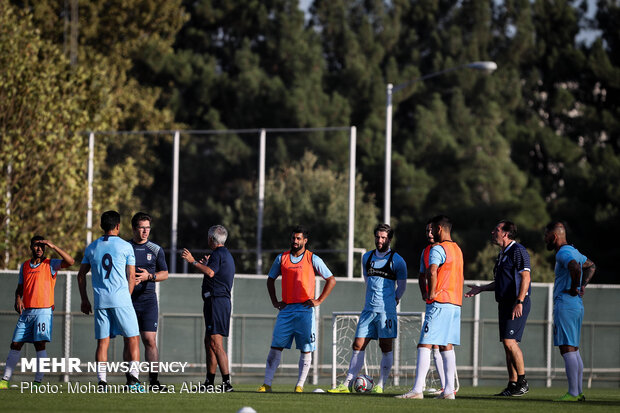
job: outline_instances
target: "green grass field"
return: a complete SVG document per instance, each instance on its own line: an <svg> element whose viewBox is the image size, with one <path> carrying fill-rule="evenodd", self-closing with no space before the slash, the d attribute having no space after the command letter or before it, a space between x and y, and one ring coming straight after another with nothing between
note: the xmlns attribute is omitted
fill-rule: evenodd
<svg viewBox="0 0 620 413"><path fill-rule="evenodd" d="M422 409L425 413L438 411L445 412L482 411L531 412L620 412L620 391L616 389L590 389L585 392L587 401L580 403L561 403L551 401L563 394L566 389L556 388L533 388L525 397L505 399L489 396L499 388L461 388L455 401L427 399L421 400L402 400L392 397L408 390L404 388L399 392L395 390L382 394L341 394L311 393L315 386L307 386L304 394L291 393L293 386L275 385L272 394L259 394L254 392L257 385L235 385L235 393L219 394L205 394L181 392L181 384L175 385L176 393L160 394L97 394L68 392L66 383L57 388L58 394L37 394L15 388L0 392L0 402L4 411L11 412L59 411L66 412L157 412L164 411L237 412L242 406L250 406L260 413L295 412L320 412L333 413L377 411L394 413Z"/></svg>

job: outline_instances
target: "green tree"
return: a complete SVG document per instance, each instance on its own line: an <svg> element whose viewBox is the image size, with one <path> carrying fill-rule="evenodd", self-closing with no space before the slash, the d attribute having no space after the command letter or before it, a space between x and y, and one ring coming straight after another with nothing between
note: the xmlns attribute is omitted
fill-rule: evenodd
<svg viewBox="0 0 620 413"><path fill-rule="evenodd" d="M86 202L86 158L87 148L84 136L74 131L116 127L119 119L118 109L109 98L110 88L105 80L108 75L104 64L96 64L72 69L60 49L41 37L29 14L17 11L5 3L0 3L0 136L2 140L0 185L3 208L0 217L3 223L2 249L5 257L3 266L14 268L19 261L29 256L29 239L36 233L44 235L74 254L83 248ZM126 179L118 176L107 183L113 187Z"/></svg>
<svg viewBox="0 0 620 413"><path fill-rule="evenodd" d="M347 247L348 225L348 190L349 178L347 173L335 172L329 168L318 165L318 157L307 151L300 161L293 161L288 165L270 170L265 185L264 226L262 248L284 250L290 248L290 229L299 223L310 229L310 241L307 247L311 250L324 249L345 251ZM238 247L250 250L256 247L256 209L257 189L255 181L246 181L239 189L238 198L224 221ZM355 246L370 249L375 245L373 232L376 221L377 210L373 197L365 194L360 175L356 178L355 217ZM319 253L335 275L346 275L346 253L333 253ZM241 268L245 271L254 272L255 254L242 255ZM264 254L263 271L267 271L277 253Z"/></svg>

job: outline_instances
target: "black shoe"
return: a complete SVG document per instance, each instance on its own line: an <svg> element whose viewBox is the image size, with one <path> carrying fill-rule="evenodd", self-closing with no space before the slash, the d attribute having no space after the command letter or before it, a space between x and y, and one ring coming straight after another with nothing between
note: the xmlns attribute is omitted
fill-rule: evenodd
<svg viewBox="0 0 620 413"><path fill-rule="evenodd" d="M234 391L233 387L230 382L231 381L226 381L222 383L221 387L223 392L232 392Z"/></svg>
<svg viewBox="0 0 620 413"><path fill-rule="evenodd" d="M517 383L515 386L512 390L512 396L517 396L515 397L521 396L529 392L529 386L527 382L527 380L523 379L522 383Z"/></svg>
<svg viewBox="0 0 620 413"><path fill-rule="evenodd" d="M154 380L156 381L150 381L149 384L149 390L152 392L166 393L168 390L166 386L161 384L158 380Z"/></svg>
<svg viewBox="0 0 620 413"><path fill-rule="evenodd" d="M214 385L207 380L206 380L203 385L206 392L214 392Z"/></svg>
<svg viewBox="0 0 620 413"><path fill-rule="evenodd" d="M98 382L98 386L102 386L107 387L107 385L108 385L106 381L101 380Z"/></svg>
<svg viewBox="0 0 620 413"><path fill-rule="evenodd" d="M517 386L515 382L509 382L507 387L501 392L493 395L495 396L499 396L508 397L512 396L515 391L517 390Z"/></svg>

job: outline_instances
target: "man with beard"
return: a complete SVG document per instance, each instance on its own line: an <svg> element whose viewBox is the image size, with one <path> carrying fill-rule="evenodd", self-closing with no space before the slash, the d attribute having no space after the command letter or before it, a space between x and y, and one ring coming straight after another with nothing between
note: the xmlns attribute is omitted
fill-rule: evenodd
<svg viewBox="0 0 620 413"><path fill-rule="evenodd" d="M426 272L429 267L430 251L434 244L435 243L432 230L431 219L426 223L425 232L428 244L422 251L420 259L420 266L418 279L419 281L419 286L423 300L426 302L428 298L428 287L426 277ZM435 397L441 395L445 386L445 378L443 360L438 346L433 344L432 351L433 359L435 363L436 369L440 379L441 388L434 393ZM429 367L430 365L430 359L429 361Z"/></svg>
<svg viewBox="0 0 620 413"><path fill-rule="evenodd" d="M491 241L502 248L498 256L494 269L494 281L484 286L470 285L471 290L464 295L471 298L483 291L494 291L498 307L499 331L500 339L504 347L509 378L508 386L495 396L522 396L528 392L529 388L525 375L525 368L523 355L519 346L531 306L530 297L531 289L530 285L531 273L530 257L525 247L515 241L517 232L516 224L506 220L501 220L491 233Z"/></svg>
<svg viewBox="0 0 620 413"><path fill-rule="evenodd" d="M294 337L300 353L298 381L294 390L297 394L303 392L303 387L311 365L312 353L316 348L316 338L315 307L321 304L329 295L336 284L336 280L321 258L306 249L306 245L308 241L308 231L302 226L297 226L291 232L291 249L277 256L268 274L267 287L272 304L279 311L274 329L270 352L267 356L264 384L259 387L257 392L271 392L271 385L284 348L290 349ZM315 279L317 273L326 281L323 289L319 297L315 300ZM282 302L276 297L275 280L282 274Z"/></svg>
<svg viewBox="0 0 620 413"><path fill-rule="evenodd" d="M366 284L366 295L364 308L360 316L352 348L353 351L345 381L333 389L327 391L333 393L349 393L352 380L356 377L364 363L365 349L372 339L378 339L382 354L382 358L380 366L380 380L372 387L372 392L383 393L383 387L389 376L393 362L393 340L397 335L397 316L396 307L406 288L407 272L407 267L403 258L389 247L395 231L388 224L378 224L374 231L376 249L365 253L362 259L363 273Z"/></svg>
<svg viewBox="0 0 620 413"><path fill-rule="evenodd" d="M559 347L560 352L565 362L565 369L568 381L568 392L556 401L567 401L565 402L585 401L585 397L582 391L583 365L579 350L581 327L584 314L584 308L582 298L586 286L592 278L596 269L595 264L571 245L567 244L566 225L559 221L553 221L545 227L544 240L548 250L556 251L555 278L553 294L554 304L554 345Z"/></svg>
<svg viewBox="0 0 620 413"><path fill-rule="evenodd" d="M456 362L453 345L460 345L461 310L463 290L463 256L459 247L451 238L452 223L449 217L442 214L431 219L431 225L433 238L436 243L431 248L429 254L429 266L425 273L428 292L425 318L418 345L415 382L413 387L409 392L395 397L405 399L423 399L423 391L427 373L430 366L430 351L433 345L438 345L444 364L445 385L443 394L436 397L442 399L454 399Z"/></svg>

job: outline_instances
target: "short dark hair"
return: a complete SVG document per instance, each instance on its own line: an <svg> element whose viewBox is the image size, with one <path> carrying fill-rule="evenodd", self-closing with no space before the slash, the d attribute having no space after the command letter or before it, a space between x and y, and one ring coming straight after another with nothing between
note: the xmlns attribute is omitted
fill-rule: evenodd
<svg viewBox="0 0 620 413"><path fill-rule="evenodd" d="M309 232L307 228L306 228L302 225L298 225L292 228L291 234L293 234L302 233L304 238L307 239L308 239L309 235Z"/></svg>
<svg viewBox="0 0 620 413"><path fill-rule="evenodd" d="M39 241L46 239L42 236L40 235L36 235L32 237L30 241L30 246L33 247L36 242Z"/></svg>
<svg viewBox="0 0 620 413"><path fill-rule="evenodd" d="M439 226L443 228L445 228L449 231L451 231L452 227L452 222L450 218L448 216L444 215L437 215L431 219L431 222L433 226Z"/></svg>
<svg viewBox="0 0 620 413"><path fill-rule="evenodd" d="M501 230L508 233L507 235L509 239L514 240L516 239L517 233L517 228L516 224L508 220L501 220L499 223Z"/></svg>
<svg viewBox="0 0 620 413"><path fill-rule="evenodd" d="M388 239L390 240L393 238L394 232L393 227L392 229L390 225L383 223L381 223L376 226L374 230L374 235L376 236L378 232L387 232Z"/></svg>
<svg viewBox="0 0 620 413"><path fill-rule="evenodd" d="M556 230L561 227L563 227L564 231L567 232L568 230L567 224L563 221L559 220L557 220L550 222L544 229L548 232L552 232Z"/></svg>
<svg viewBox="0 0 620 413"><path fill-rule="evenodd" d="M149 225L150 224L152 220L151 216L147 213L141 212L137 212L132 218L131 222L132 226L134 229L138 227L138 223L145 220L149 221Z"/></svg>
<svg viewBox="0 0 620 413"><path fill-rule="evenodd" d="M121 218L120 214L117 211L112 210L104 212L101 216L101 227L105 232L113 230L116 226L120 224Z"/></svg>

